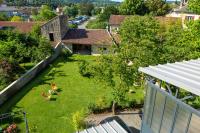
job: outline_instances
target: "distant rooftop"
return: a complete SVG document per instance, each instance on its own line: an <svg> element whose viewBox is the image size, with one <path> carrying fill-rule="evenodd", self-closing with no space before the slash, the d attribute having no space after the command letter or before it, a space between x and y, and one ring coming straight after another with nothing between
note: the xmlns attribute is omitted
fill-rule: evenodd
<svg viewBox="0 0 200 133"><path fill-rule="evenodd" d="M109 21L109 25L119 25L123 22L126 17L128 17L128 15L111 15Z"/></svg>
<svg viewBox="0 0 200 133"><path fill-rule="evenodd" d="M192 60L180 62L173 63L169 63L162 65L152 66L141 68L139 68L139 71L156 78L166 82L175 86L179 87L199 96L200 96L200 59L196 59L198 60Z"/></svg>
<svg viewBox="0 0 200 133"><path fill-rule="evenodd" d="M121 25L122 23L125 19L125 18L130 17L132 16L130 15L111 15L109 21L109 25ZM164 23L175 22L181 18L171 17L166 17L158 16L154 18L157 19L159 22Z"/></svg>
<svg viewBox="0 0 200 133"><path fill-rule="evenodd" d="M40 24L40 25L44 23L38 22L40 23L36 22L28 22L22 21L18 22L4 21L0 21L0 25L1 29L3 27L12 27L21 32L26 33L30 32L32 28L35 24Z"/></svg>

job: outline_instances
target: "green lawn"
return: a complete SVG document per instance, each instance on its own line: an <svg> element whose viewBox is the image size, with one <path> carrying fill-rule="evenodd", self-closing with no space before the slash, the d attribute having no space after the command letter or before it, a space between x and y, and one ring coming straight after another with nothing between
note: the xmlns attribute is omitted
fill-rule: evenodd
<svg viewBox="0 0 200 133"><path fill-rule="evenodd" d="M53 133L57 132L62 133L73 133L73 128L71 125L71 114L76 111L83 109L81 108L86 108L89 103L94 101L97 97L104 96L111 97L111 90L103 88L100 84L96 83L95 80L83 77L79 74L78 70L78 62L81 60L93 61L96 57L79 55L75 55L65 60L63 57L58 58L57 60L26 86L10 100L0 108L0 113L19 110L25 110L27 113L28 123L31 128L35 125L37 132L44 133ZM60 91L58 95L54 95L52 101L47 101L45 98L41 96L42 92L46 92L47 93L50 88L50 83L56 83ZM138 100L142 98L142 90L135 90L140 93L135 93L133 98ZM24 123L18 123L24 133Z"/></svg>

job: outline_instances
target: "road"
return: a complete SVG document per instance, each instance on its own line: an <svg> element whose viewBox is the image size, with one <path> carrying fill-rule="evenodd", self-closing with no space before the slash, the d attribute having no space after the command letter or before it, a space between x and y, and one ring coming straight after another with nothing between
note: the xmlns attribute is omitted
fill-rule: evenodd
<svg viewBox="0 0 200 133"><path fill-rule="evenodd" d="M92 20L96 19L96 16L91 16L93 17L89 17L91 18L89 19L83 23L79 25L78 26L79 29L86 29L86 26L90 20Z"/></svg>

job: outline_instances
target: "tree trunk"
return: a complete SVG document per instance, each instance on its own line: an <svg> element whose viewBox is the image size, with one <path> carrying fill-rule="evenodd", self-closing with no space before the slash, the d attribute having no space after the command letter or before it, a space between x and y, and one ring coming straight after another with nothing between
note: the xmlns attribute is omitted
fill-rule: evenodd
<svg viewBox="0 0 200 133"><path fill-rule="evenodd" d="M116 103L117 102L113 101L112 110L113 115L116 115L116 109L115 111L116 107Z"/></svg>

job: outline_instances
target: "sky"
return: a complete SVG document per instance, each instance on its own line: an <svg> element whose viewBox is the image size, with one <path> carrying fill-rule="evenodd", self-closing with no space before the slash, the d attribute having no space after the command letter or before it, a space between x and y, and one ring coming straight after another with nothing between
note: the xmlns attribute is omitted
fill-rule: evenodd
<svg viewBox="0 0 200 133"><path fill-rule="evenodd" d="M113 1L122 2L124 0L111 0ZM166 0L169 1L177 1L175 0ZM179 1L181 0L176 0Z"/></svg>

